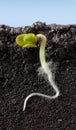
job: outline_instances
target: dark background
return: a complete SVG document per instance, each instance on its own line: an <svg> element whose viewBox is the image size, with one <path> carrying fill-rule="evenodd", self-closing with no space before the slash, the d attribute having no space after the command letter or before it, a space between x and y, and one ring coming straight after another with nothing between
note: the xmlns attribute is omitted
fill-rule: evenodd
<svg viewBox="0 0 76 130"><path fill-rule="evenodd" d="M0 130L76 130L76 25L67 25L65 26L52 24L50 25L46 25L45 23L37 22L30 26L15 28L4 25L0 25ZM54 94L52 89L49 84L44 78L45 77L39 77L37 71L37 70L40 66L39 55L39 48L33 49L23 49L16 44L15 39L18 34L25 33L29 33L31 32L37 34L41 33L45 35L47 38L46 57L47 61L53 61L53 63L57 65L57 67L55 75L55 80L60 90L60 95L57 99L53 100L45 100L44 98L36 97L30 98L30 100L28 101L26 110L24 112L22 111L25 98L31 93L34 92L38 92L47 94L52 95Z"/></svg>

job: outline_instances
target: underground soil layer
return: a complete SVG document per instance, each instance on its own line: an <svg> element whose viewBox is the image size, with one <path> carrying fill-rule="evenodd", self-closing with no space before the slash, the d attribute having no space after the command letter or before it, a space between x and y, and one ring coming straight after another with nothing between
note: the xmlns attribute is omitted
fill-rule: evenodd
<svg viewBox="0 0 76 130"><path fill-rule="evenodd" d="M54 24L46 25L46 23L39 22L35 22L32 26L18 27L17 28L8 26L6 25L0 25L0 130L76 130L76 25L58 25ZM47 100L43 98L39 97L36 96L29 99L27 103L27 106L25 111L23 111L23 104L25 99L30 93L34 92L38 92L43 93L48 95L52 95L55 93L54 92L51 86L50 86L46 76L44 75L45 76L38 75L38 68L40 67L39 54L39 47L34 49L33 48L29 49L24 49L17 45L15 41L16 37L17 36L22 33L31 33L40 34L38 33L44 34L47 38L46 54L46 58L47 62L48 62L52 61L53 63L52 67L54 68L53 70L53 74L55 75L54 79L60 91L60 95L57 99L51 100Z"/></svg>

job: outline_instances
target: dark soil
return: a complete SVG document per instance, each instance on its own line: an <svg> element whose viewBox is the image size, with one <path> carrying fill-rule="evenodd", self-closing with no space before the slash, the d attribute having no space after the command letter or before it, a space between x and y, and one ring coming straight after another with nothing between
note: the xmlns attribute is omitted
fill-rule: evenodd
<svg viewBox="0 0 76 130"><path fill-rule="evenodd" d="M0 130L76 130L76 25L67 25L65 26L52 24L50 25L46 25L45 23L37 22L30 26L21 27L17 28L11 27L4 25L0 25ZM22 111L23 107L23 104L26 97L28 95L32 92L39 92L51 95L55 94L54 93L49 84L43 77L39 77L37 71L37 70L40 65L39 56L39 48L35 49L23 49L16 44L15 39L18 34L23 33L29 33L32 32L36 34L41 33L45 35L46 35L47 39L46 56L47 61L51 61L52 60L56 65L57 63L57 69L55 75L55 80L60 90L60 95L57 99L53 100L45 100L44 98L36 97L31 98L28 102L26 110L24 112Z"/></svg>

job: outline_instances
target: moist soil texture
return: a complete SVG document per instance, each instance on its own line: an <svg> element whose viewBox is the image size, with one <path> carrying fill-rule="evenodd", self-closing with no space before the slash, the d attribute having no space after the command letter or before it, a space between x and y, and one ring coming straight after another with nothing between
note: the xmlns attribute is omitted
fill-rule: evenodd
<svg viewBox="0 0 76 130"><path fill-rule="evenodd" d="M58 25L54 24L46 25L46 23L38 22L37 22L30 26L20 27L15 28L5 25L0 25L0 130L76 130L76 25ZM60 96L57 98L53 100L47 100L43 98L35 96L29 99L27 103L27 106L25 111L23 111L23 104L25 99L30 93L37 92L43 93L48 95L52 95L55 93L54 92L48 81L46 77L40 76L38 74L38 69L41 65L40 66L39 55L39 47L37 48L25 49L17 45L15 41L16 37L17 36L22 33L31 33L40 34L38 33L44 34L47 38L46 54L46 58L47 62L53 61L53 68L57 67L55 68L57 69L53 69L55 75L55 81L60 91Z"/></svg>

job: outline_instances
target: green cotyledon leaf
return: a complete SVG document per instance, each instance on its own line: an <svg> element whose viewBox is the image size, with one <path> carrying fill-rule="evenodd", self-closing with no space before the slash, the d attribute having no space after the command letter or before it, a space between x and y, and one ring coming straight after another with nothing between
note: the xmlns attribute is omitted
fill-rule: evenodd
<svg viewBox="0 0 76 130"><path fill-rule="evenodd" d="M32 33L27 33L29 34L21 34L16 37L16 41L18 45L23 47L24 48L28 48L37 47L37 45L36 44L38 39L36 35Z"/></svg>

